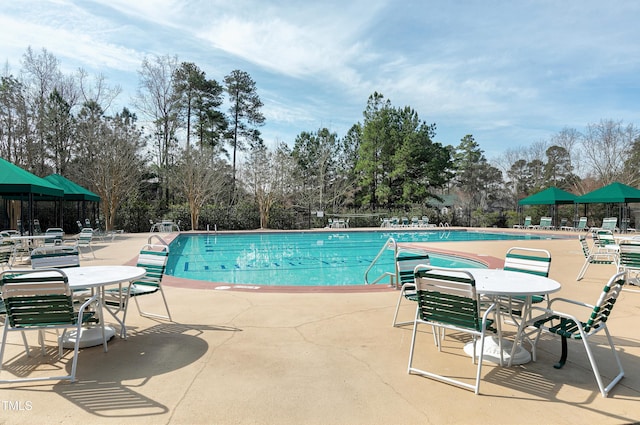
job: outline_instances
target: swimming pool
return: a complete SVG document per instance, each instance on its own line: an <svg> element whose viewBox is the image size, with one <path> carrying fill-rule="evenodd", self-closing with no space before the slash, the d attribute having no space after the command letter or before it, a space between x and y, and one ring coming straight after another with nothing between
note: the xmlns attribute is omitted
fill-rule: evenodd
<svg viewBox="0 0 640 425"><path fill-rule="evenodd" d="M459 230L444 231L436 230L385 232L375 231L327 232L284 232L270 233L179 235L171 244L166 273L181 278L235 284L258 285L319 286L363 285L365 272L388 239L392 238L398 242L411 242L505 240L540 239L534 235L474 232ZM430 253L431 264L444 267L484 267L481 263L472 260ZM394 269L393 250L386 250L369 273L370 280Z"/></svg>

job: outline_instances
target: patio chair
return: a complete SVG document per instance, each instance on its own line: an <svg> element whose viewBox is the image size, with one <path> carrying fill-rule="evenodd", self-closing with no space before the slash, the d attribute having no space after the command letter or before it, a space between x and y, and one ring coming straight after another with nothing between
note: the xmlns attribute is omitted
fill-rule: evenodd
<svg viewBox="0 0 640 425"><path fill-rule="evenodd" d="M397 322L397 318L401 304L403 299L409 300L413 302L417 302L417 297L415 289L414 274L415 268L420 265L429 265L429 254L423 251L403 249L399 249L396 255L395 261L396 275L396 290L399 286L400 291L393 319L392 325L395 327L414 323L414 317L409 321Z"/></svg>
<svg viewBox="0 0 640 425"><path fill-rule="evenodd" d="M542 217L541 216L539 226L538 224L537 229L544 230L552 230L553 228L552 221L552 217Z"/></svg>
<svg viewBox="0 0 640 425"><path fill-rule="evenodd" d="M28 232L26 232L22 224L22 223L21 219L17 219L16 222L16 226L17 230L20 235L23 235Z"/></svg>
<svg viewBox="0 0 640 425"><path fill-rule="evenodd" d="M618 254L619 250L619 246L616 242L612 230L598 230L594 235L594 249L598 249L598 252Z"/></svg>
<svg viewBox="0 0 640 425"><path fill-rule="evenodd" d="M80 260L78 250L72 246L42 246L34 249L31 253L31 263L32 269L39 269L79 267L80 265Z"/></svg>
<svg viewBox="0 0 640 425"><path fill-rule="evenodd" d="M88 248L92 255L94 259L96 258L95 253L92 246L93 234L93 230L90 228L83 228L81 232L78 235L76 241L76 247L81 254L82 252L82 248Z"/></svg>
<svg viewBox="0 0 640 425"><path fill-rule="evenodd" d="M34 235L38 235L42 234L41 225L40 227L39 219L34 219L33 222L33 229Z"/></svg>
<svg viewBox="0 0 640 425"><path fill-rule="evenodd" d="M628 283L638 285L640 281L638 277L640 274L640 239L636 242L630 241L625 241L619 245L618 265L618 272L627 272Z"/></svg>
<svg viewBox="0 0 640 425"><path fill-rule="evenodd" d="M538 328L538 333L535 339L533 349L533 358L536 359L536 347L541 334L543 332L557 335L561 337L561 358L554 366L557 370L565 365L567 358L567 339L580 340L584 346L592 369L602 396L607 397L612 388L624 377L624 371L613 340L607 326L607 322L615 305L618 296L624 286L626 277L623 271L612 276L604 287L600 296L594 305L564 298L554 298L546 309L533 307L544 314L534 320L533 325ZM605 386L589 342L589 340L601 331L605 333L612 357L618 368L618 374ZM582 321L572 314L565 313L554 309L555 305L563 302L568 305L584 307L586 320ZM594 342L600 345L600 340Z"/></svg>
<svg viewBox="0 0 640 425"><path fill-rule="evenodd" d="M1 267L3 271L6 268L11 268L11 259L13 252L13 247L10 243L6 245L0 245L0 269Z"/></svg>
<svg viewBox="0 0 640 425"><path fill-rule="evenodd" d="M513 225L513 228L519 228L528 229L532 227L531 220L532 220L531 216L526 216L522 225L518 224Z"/></svg>
<svg viewBox="0 0 640 425"><path fill-rule="evenodd" d="M168 258L169 252L169 247L165 245L161 245L145 244L140 251L137 262L137 266L145 269L146 273L142 278L118 289L109 289L105 290L105 305L116 308L107 310L114 316L122 311L122 317L121 322L125 323L129 305L132 298L141 316L146 317L164 319L171 321L171 316L166 298L161 283ZM150 295L157 292L161 294L167 315L146 312L142 309L138 300L139 296ZM124 326L121 334L124 335Z"/></svg>
<svg viewBox="0 0 640 425"><path fill-rule="evenodd" d="M75 313L72 295L65 273L59 270L50 269L45 277L33 275L42 271L22 271L18 274L12 271L8 271L0 273L0 283L2 290L2 298L5 304L7 317L4 325L0 350L0 370L2 369L8 333L16 331L23 332L28 331L63 330L63 335L58 340L60 359L63 355L62 341L68 329L72 329L80 336L83 323L95 320L95 315L102 328L103 351L107 352L107 343L104 331L104 326L100 301L97 294L88 299L80 307ZM75 381L80 339L76 337L70 375L37 377L0 380L1 383L16 382L26 382L46 380L66 380ZM95 312L87 309L95 304Z"/></svg>
<svg viewBox="0 0 640 425"><path fill-rule="evenodd" d="M588 230L587 223L587 217L580 217L579 221L577 225L573 230L578 231L584 231Z"/></svg>
<svg viewBox="0 0 640 425"><path fill-rule="evenodd" d="M543 249L539 249L519 247L511 247L506 254L503 269L507 271L512 271L532 274L545 277L549 276L551 260L551 255L549 251ZM512 297L511 302L521 307L525 301L523 297ZM537 295L532 297L531 303L539 303L544 301L546 297L541 295ZM516 310L517 313L521 313L521 310Z"/></svg>
<svg viewBox="0 0 640 425"><path fill-rule="evenodd" d="M583 278L588 268L592 264L617 264L617 254L612 252L600 252L595 246L594 249L590 248L587 242L585 234L580 234L578 237L582 250L583 254L585 258L585 262L578 274L576 280L579 281Z"/></svg>
<svg viewBox="0 0 640 425"><path fill-rule="evenodd" d="M415 318L408 364L408 374L414 373L472 390L479 395L481 374L484 352L485 339L487 330L494 331L493 325L494 321L488 318L495 312L495 304L491 304L482 314L480 310L480 301L476 292L474 278L469 272L458 269L449 269L431 268L416 272L415 281L418 306L418 313ZM456 370L447 375L421 369L413 366L414 354L418 328L422 324L427 324L437 329L448 330L465 333L471 335L473 346L472 362L475 364L477 356L477 367L474 385L457 378L461 374ZM434 330L434 336L439 352L443 349L442 339L438 337L438 332ZM477 339L480 339L480 348L477 347Z"/></svg>
<svg viewBox="0 0 640 425"><path fill-rule="evenodd" d="M80 257L77 248L73 246L65 246L57 245L55 246L44 246L35 248L30 255L32 269L37 270L54 268L59 269L64 269L76 267L80 267ZM73 289L74 300L83 302L89 296L91 296L91 291L84 288Z"/></svg>
<svg viewBox="0 0 640 425"><path fill-rule="evenodd" d="M53 246L62 245L63 242L64 232L62 228L47 228L45 232L45 236L49 236L44 239L44 246Z"/></svg>
<svg viewBox="0 0 640 425"><path fill-rule="evenodd" d="M616 231L617 229L617 217L605 217L607 218L603 218L603 220L601 230L608 230L612 232Z"/></svg>

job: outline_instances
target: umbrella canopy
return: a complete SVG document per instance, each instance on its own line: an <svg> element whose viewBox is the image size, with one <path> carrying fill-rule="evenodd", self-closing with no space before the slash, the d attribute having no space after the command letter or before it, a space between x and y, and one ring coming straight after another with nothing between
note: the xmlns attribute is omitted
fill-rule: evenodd
<svg viewBox="0 0 640 425"><path fill-rule="evenodd" d="M13 197L27 195L29 194L51 196L61 198L64 194L63 190L58 186L23 169L0 157L0 195L7 197Z"/></svg>
<svg viewBox="0 0 640 425"><path fill-rule="evenodd" d="M86 201L99 202L101 198L96 194L70 180L58 174L52 174L44 177L44 179L63 189L64 193L64 200L75 201Z"/></svg>
<svg viewBox="0 0 640 425"><path fill-rule="evenodd" d="M549 187L549 188L525 198L524 198L517 203L520 205L548 205L569 204L573 204L576 202L577 196L571 193L555 187Z"/></svg>
<svg viewBox="0 0 640 425"><path fill-rule="evenodd" d="M575 203L631 203L640 202L640 190L636 188L617 182L615 182L601 188L588 193L577 198Z"/></svg>

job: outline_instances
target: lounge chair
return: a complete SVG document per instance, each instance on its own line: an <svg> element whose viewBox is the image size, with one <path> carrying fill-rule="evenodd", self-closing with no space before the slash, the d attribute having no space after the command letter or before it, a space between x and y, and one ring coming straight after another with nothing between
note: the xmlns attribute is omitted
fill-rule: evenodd
<svg viewBox="0 0 640 425"><path fill-rule="evenodd" d="M522 225L519 224L513 225L513 228L517 228L528 229L532 228L531 220L532 220L531 216L526 216Z"/></svg>
<svg viewBox="0 0 640 425"><path fill-rule="evenodd" d="M580 218L576 227L571 229L571 230L578 231L585 231L589 229L587 226L587 217L580 217Z"/></svg>
<svg viewBox="0 0 640 425"><path fill-rule="evenodd" d="M537 229L542 230L551 230L553 229L552 222L552 217L542 217L540 218L540 222L537 226L533 226Z"/></svg>
<svg viewBox="0 0 640 425"><path fill-rule="evenodd" d="M613 232L620 231L617 227L617 217L607 217L603 218L601 227L597 228L590 228L593 233L597 232L601 230L607 230Z"/></svg>

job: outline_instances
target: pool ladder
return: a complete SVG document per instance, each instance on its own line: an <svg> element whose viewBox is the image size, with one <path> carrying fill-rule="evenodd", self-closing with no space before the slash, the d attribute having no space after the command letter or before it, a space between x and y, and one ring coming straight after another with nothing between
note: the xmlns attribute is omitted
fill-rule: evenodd
<svg viewBox="0 0 640 425"><path fill-rule="evenodd" d="M394 260L397 254L398 246L396 241L394 238L390 237L378 253L365 272L364 277L364 281L366 285L372 284L376 284L381 281L387 277L389 277L390 281L389 285L393 286L398 281L397 272L394 267L394 272L385 272L375 279L373 281L369 282L368 274L374 266L386 251L392 249L394 253Z"/></svg>

